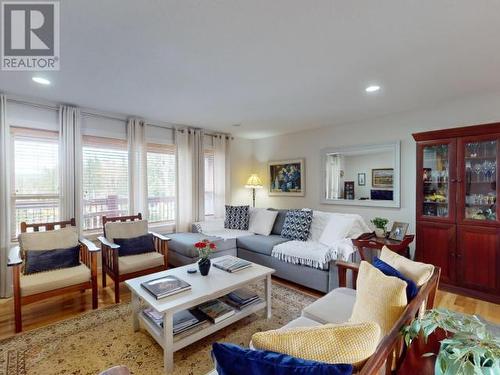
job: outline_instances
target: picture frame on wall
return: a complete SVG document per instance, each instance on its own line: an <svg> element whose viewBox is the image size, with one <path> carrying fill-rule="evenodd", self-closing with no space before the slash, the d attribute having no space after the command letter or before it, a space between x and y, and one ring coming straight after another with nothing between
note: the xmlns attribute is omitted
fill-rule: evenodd
<svg viewBox="0 0 500 375"><path fill-rule="evenodd" d="M300 158L298 159L275 161L268 162L269 184L269 196L305 196L305 158Z"/></svg>
<svg viewBox="0 0 500 375"><path fill-rule="evenodd" d="M366 173L358 173L358 186L365 186L366 184Z"/></svg>
<svg viewBox="0 0 500 375"><path fill-rule="evenodd" d="M372 187L379 188L393 188L394 184L394 168L380 168L378 169L372 169Z"/></svg>
<svg viewBox="0 0 500 375"><path fill-rule="evenodd" d="M409 223L399 222L394 222L389 235L389 239L390 239L398 241L402 241L404 238L407 232L409 225Z"/></svg>

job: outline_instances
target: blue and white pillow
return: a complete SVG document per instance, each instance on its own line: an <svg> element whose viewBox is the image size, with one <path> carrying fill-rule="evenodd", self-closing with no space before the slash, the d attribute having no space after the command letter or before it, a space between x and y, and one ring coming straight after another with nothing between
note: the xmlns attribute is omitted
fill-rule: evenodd
<svg viewBox="0 0 500 375"><path fill-rule="evenodd" d="M250 215L249 206L235 206L225 205L225 215L224 228L229 229L248 230L249 225L249 221Z"/></svg>
<svg viewBox="0 0 500 375"><path fill-rule="evenodd" d="M283 237L292 240L306 241L308 238L312 221L313 215L313 210L289 210L286 214L286 216L281 233L281 237Z"/></svg>

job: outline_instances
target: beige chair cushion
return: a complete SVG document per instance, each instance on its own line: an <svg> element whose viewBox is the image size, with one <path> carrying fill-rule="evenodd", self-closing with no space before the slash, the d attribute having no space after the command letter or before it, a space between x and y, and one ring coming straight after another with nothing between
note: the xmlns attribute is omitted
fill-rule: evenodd
<svg viewBox="0 0 500 375"><path fill-rule="evenodd" d="M285 330L273 330L265 332L255 333L252 337L252 343L255 348L261 350L267 350L287 354L295 357L327 363L345 363L357 365L369 358L375 351L380 339L381 329L375 322L365 322L363 323L345 323L341 325L330 324L313 327L292 328Z"/></svg>
<svg viewBox="0 0 500 375"><path fill-rule="evenodd" d="M119 270L120 274L125 274L164 265L164 259L163 255L157 252L148 252L148 253L126 256L119 257Z"/></svg>
<svg viewBox="0 0 500 375"><path fill-rule="evenodd" d="M137 221L119 222L109 222L105 224L106 238L113 243L115 238L133 238L138 237L144 235L148 233L148 224L147 220L135 220Z"/></svg>
<svg viewBox="0 0 500 375"><path fill-rule="evenodd" d="M82 264L76 267L67 268L31 274L29 275L21 275L20 281L21 289L21 295L26 296L40 293L90 281L91 277L90 269Z"/></svg>
<svg viewBox="0 0 500 375"><path fill-rule="evenodd" d="M302 316L313 320L323 324L332 323L344 323L348 321L351 316L356 298L356 290L347 288L337 288L314 302L302 310Z"/></svg>
<svg viewBox="0 0 500 375"><path fill-rule="evenodd" d="M69 226L64 228L42 232L35 232L21 233L18 237L21 249L24 251L31 250L42 250L65 249L77 246L78 244L78 234L76 228L71 226Z"/></svg>
<svg viewBox="0 0 500 375"><path fill-rule="evenodd" d="M406 289L407 285L406 282L398 278L385 275L379 270L366 261L362 261L360 265L357 281L357 289L356 298L351 317L349 321L354 323L367 322L376 322L380 327L383 335L386 335L392 328L403 312L407 304Z"/></svg>
<svg viewBox="0 0 500 375"><path fill-rule="evenodd" d="M382 249L380 257L381 260L387 263L396 269L408 278L414 281L419 287L426 283L431 277L434 271L434 265L422 263L413 261L390 250L384 246Z"/></svg>

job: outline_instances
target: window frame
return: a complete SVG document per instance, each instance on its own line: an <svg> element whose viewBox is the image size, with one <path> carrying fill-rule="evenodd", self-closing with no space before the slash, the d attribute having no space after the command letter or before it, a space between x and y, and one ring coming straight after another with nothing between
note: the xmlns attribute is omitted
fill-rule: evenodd
<svg viewBox="0 0 500 375"><path fill-rule="evenodd" d="M214 161L215 155L215 149L212 147L205 147L204 150L204 207L204 217L207 219L211 219L215 217L215 159ZM214 211L207 214L207 202L206 197L208 190L206 190L207 180L207 170L205 167L206 163L206 159L209 154L212 158L212 207L214 207Z"/></svg>
<svg viewBox="0 0 500 375"><path fill-rule="evenodd" d="M175 226L176 216L176 207L177 203L176 199L177 195L177 170L176 166L177 160L176 146L173 144L164 144L151 142L147 142L145 149L146 153L146 171L148 167L148 153L153 153L170 155L174 155L174 175L175 179L174 184L174 218L169 220L152 221L150 218L149 205L149 198L150 200L149 191L149 173L148 175L146 183L147 196L148 214L147 220L150 227L158 229L162 229L166 228L170 229ZM168 149L172 152L165 152L165 149Z"/></svg>
<svg viewBox="0 0 500 375"><path fill-rule="evenodd" d="M59 217L53 221L60 221L60 214L62 195L60 183L61 179L61 168L60 161L61 157L60 153L61 149L60 145L59 132L53 130L39 129L17 126L10 126L9 132L10 138L10 158L9 165L11 169L10 174L10 194L11 198L10 205L10 218L11 222L10 235L11 241L17 242L17 238L18 230L17 226L16 209L17 201L26 199L57 200L58 202ZM57 177L58 181L57 187L58 193L52 194L16 194L16 149L15 142L20 139L24 139L33 141L37 139L40 140L48 140L57 145L57 158L56 156L57 165L56 169L58 173ZM35 223L34 220L28 223Z"/></svg>
<svg viewBox="0 0 500 375"><path fill-rule="evenodd" d="M82 170L81 187L82 191L81 214L82 220L81 229L84 233L92 235L97 235L102 233L102 224L98 227L89 229L85 228L85 189L84 178L85 174L84 161L84 147L95 147L102 146L102 149L106 147L110 150L118 150L126 152L127 168L127 177L125 181L127 188L127 192L126 196L127 202L127 211L125 215L130 215L130 209L131 200L130 191L130 166L128 141L121 138L102 136L98 136L82 134L81 149L81 166Z"/></svg>

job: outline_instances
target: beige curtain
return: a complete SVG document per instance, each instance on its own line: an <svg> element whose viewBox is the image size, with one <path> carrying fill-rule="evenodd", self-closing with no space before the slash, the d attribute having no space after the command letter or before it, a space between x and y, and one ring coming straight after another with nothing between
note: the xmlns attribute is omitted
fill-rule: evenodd
<svg viewBox="0 0 500 375"><path fill-rule="evenodd" d="M77 226L80 230L82 219L82 159L81 136L81 116L79 108L66 106L60 106L59 111L59 121L60 159L61 171L60 175L61 183L61 220L68 220L74 217L76 220Z"/></svg>
<svg viewBox="0 0 500 375"><path fill-rule="evenodd" d="M215 218L224 218L225 214L225 204L230 202L230 143L231 141L230 136L223 134L218 134L213 137L214 153L214 189L215 193L214 206L214 214Z"/></svg>
<svg viewBox="0 0 500 375"><path fill-rule="evenodd" d="M12 280L11 273L7 266L8 251L10 250L11 243L10 239L11 221L11 213L10 206L11 202L10 181L10 137L9 126L6 120L6 112L7 100L5 95L0 95L0 297L9 297L12 293Z"/></svg>
<svg viewBox="0 0 500 375"><path fill-rule="evenodd" d="M177 172L176 213L176 232L186 232L191 230L191 223L204 220L204 159L203 140L204 134L203 130L183 128L184 129L176 129L175 133Z"/></svg>
<svg viewBox="0 0 500 375"><path fill-rule="evenodd" d="M145 135L145 124L143 120L132 118L127 121L127 135L129 155L129 212L134 215L141 212L145 220L149 217L148 206L147 181L147 145Z"/></svg>

